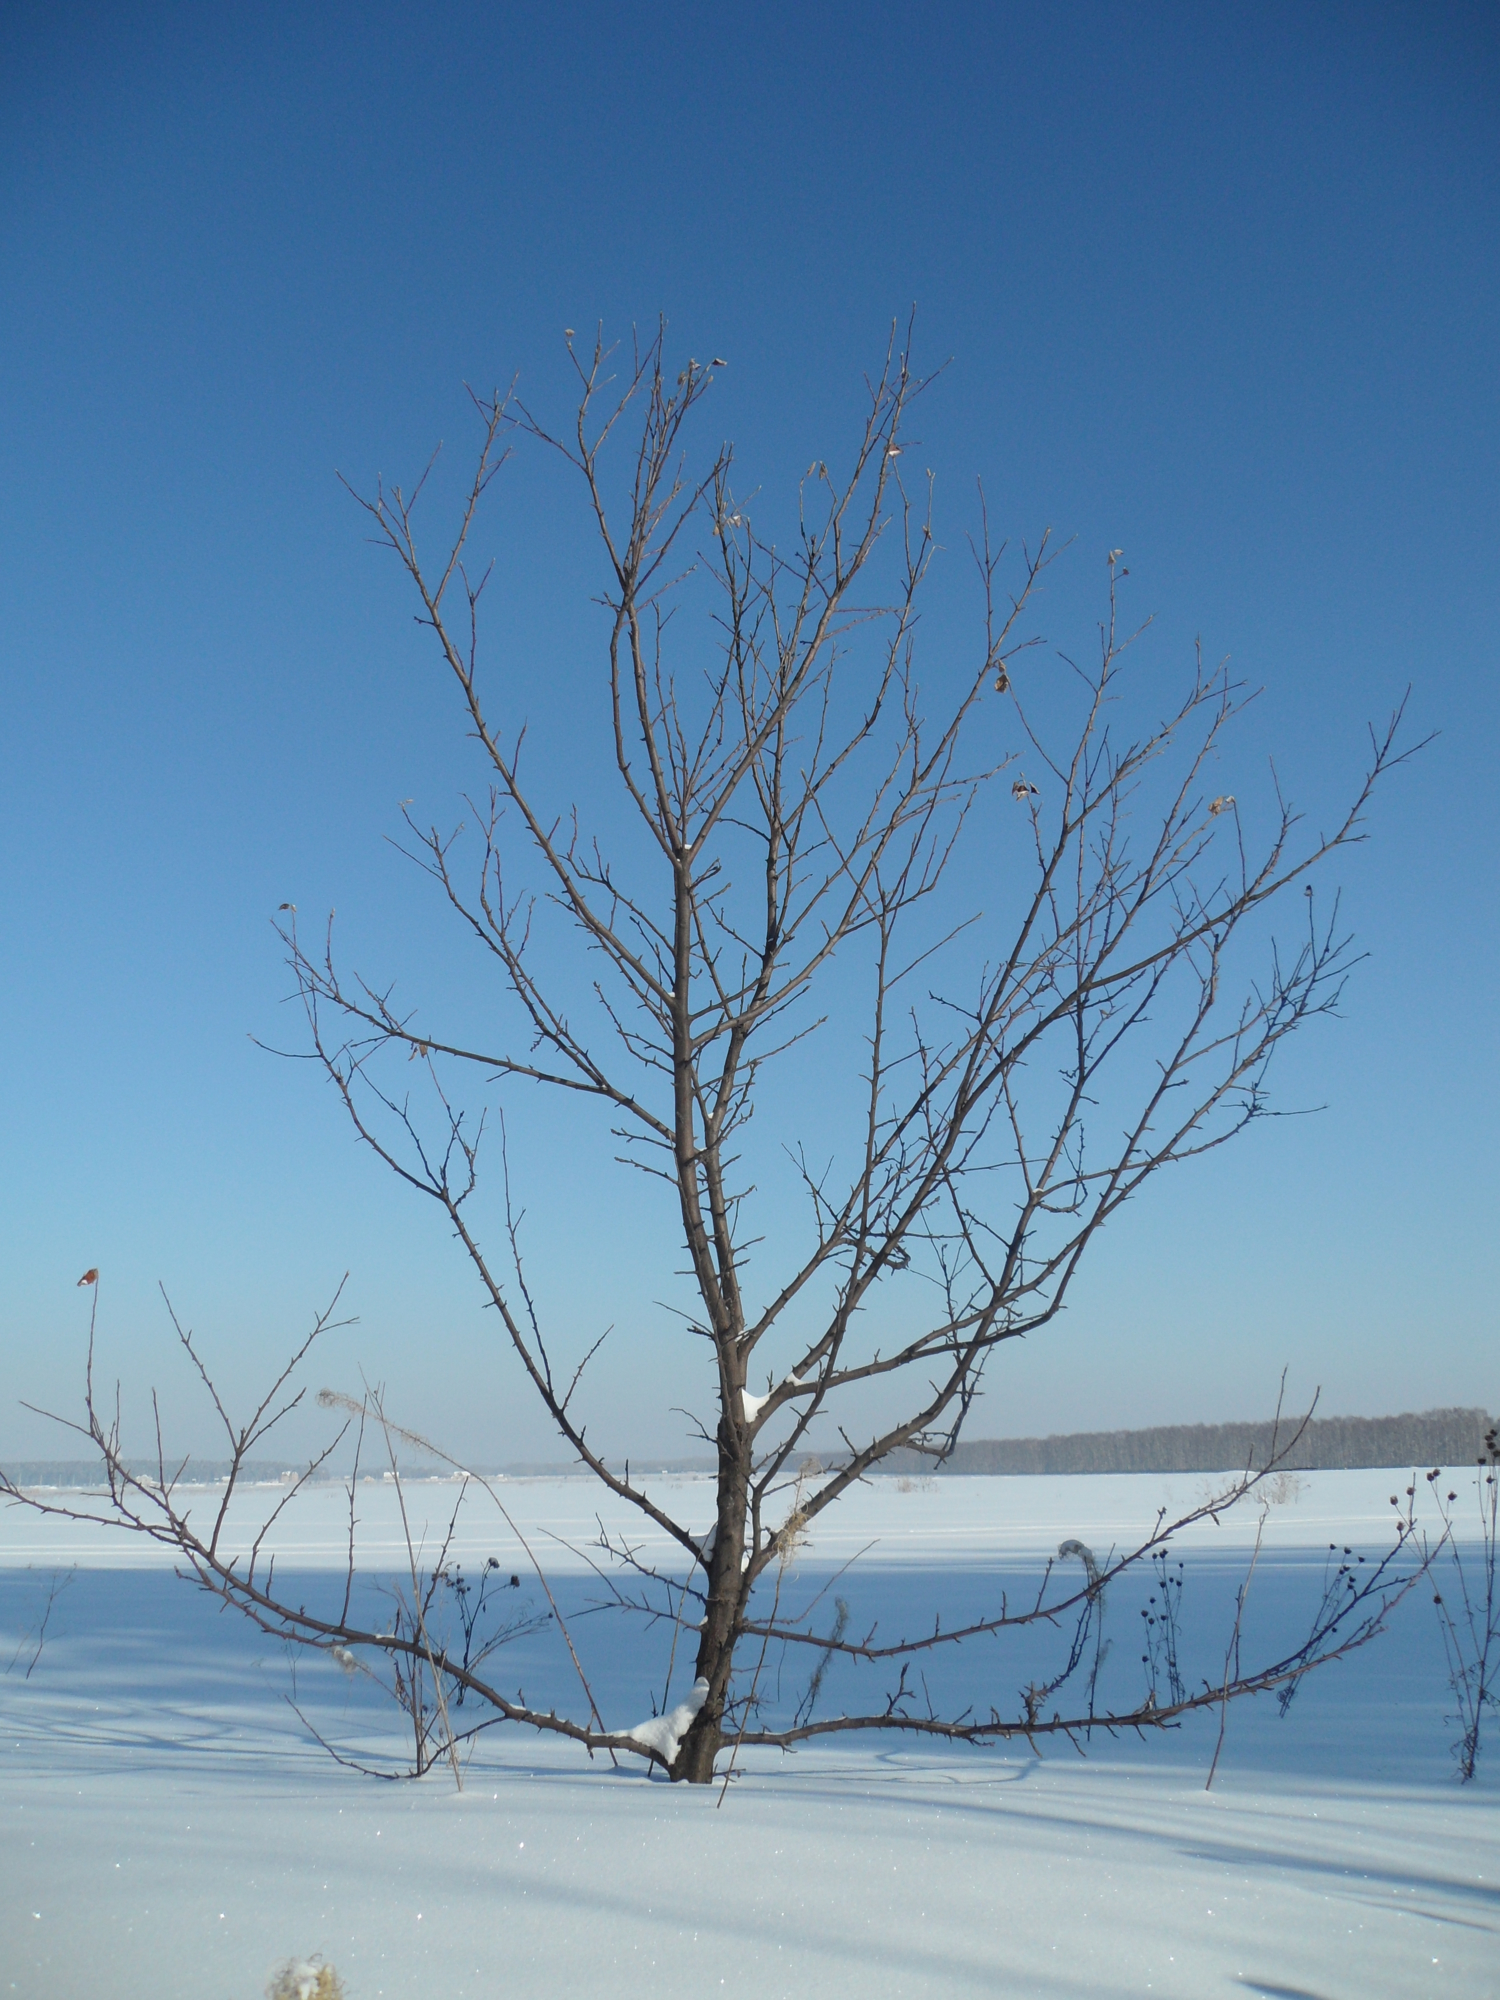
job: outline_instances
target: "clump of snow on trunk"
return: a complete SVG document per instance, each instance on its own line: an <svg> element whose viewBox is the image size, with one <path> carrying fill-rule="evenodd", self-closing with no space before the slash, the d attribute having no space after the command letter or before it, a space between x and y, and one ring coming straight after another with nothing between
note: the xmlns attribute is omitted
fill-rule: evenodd
<svg viewBox="0 0 1500 2000"><path fill-rule="evenodd" d="M628 1738L656 1751L669 1763L675 1758L680 1742L703 1705L708 1693L708 1681L700 1676L694 1683L688 1699L670 1711L641 1723L625 1732Z"/></svg>

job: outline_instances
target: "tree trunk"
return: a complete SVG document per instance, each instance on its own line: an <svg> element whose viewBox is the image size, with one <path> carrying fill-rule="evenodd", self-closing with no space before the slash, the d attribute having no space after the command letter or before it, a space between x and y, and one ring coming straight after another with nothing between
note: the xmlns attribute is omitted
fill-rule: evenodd
<svg viewBox="0 0 1500 2000"><path fill-rule="evenodd" d="M697 1675L708 1682L707 1698L683 1739L669 1770L673 1780L705 1785L713 1783L716 1757L722 1741L724 1712L742 1613L743 1564L749 1453L729 1410L720 1419L717 1523L708 1576L708 1599L697 1661Z"/></svg>

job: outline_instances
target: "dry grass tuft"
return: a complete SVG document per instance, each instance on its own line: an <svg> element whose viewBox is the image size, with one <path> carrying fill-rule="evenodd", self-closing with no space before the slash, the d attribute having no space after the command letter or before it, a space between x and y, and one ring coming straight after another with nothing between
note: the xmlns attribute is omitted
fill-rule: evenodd
<svg viewBox="0 0 1500 2000"><path fill-rule="evenodd" d="M266 1990L267 2000L345 2000L345 1989L335 1969L315 1956L312 1960L293 1959L286 1962L278 1968Z"/></svg>

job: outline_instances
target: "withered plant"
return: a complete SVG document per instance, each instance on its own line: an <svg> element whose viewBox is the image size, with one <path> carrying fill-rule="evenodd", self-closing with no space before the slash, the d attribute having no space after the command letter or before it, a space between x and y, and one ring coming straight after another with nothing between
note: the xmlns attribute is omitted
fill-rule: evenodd
<svg viewBox="0 0 1500 2000"><path fill-rule="evenodd" d="M1475 1512L1466 1520L1454 1511L1461 1503L1460 1491L1447 1485L1440 1467L1425 1475L1444 1530L1434 1556L1445 1550L1447 1561L1434 1565L1434 1598L1460 1733L1452 1748L1461 1783L1475 1778L1485 1717L1500 1713L1500 1588L1496 1585L1500 1563L1500 1428L1492 1424L1484 1437L1484 1449L1471 1473L1455 1475L1462 1486L1473 1478Z"/></svg>

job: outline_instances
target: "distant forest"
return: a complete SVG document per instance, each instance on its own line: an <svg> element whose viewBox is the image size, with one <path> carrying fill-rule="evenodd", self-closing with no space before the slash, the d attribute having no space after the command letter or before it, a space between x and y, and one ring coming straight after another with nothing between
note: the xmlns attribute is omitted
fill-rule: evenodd
<svg viewBox="0 0 1500 2000"><path fill-rule="evenodd" d="M1211 1426L1175 1426L1022 1439L961 1441L948 1461L940 1465L913 1451L896 1451L874 1470L878 1474L1003 1475L1122 1473L1229 1472L1266 1464L1272 1450L1273 1424L1269 1421ZM1311 1421L1282 1464L1290 1470L1440 1466L1451 1470L1481 1458L1485 1433L1494 1421L1482 1408L1453 1408L1381 1418L1337 1417ZM100 1483L98 1464L90 1461L30 1461L4 1468L21 1487L90 1487ZM635 1473L711 1473L716 1461L707 1457L668 1459L648 1457L630 1461ZM558 1461L477 1469L514 1476L569 1476L583 1468ZM214 1483L228 1475L225 1461L188 1460L182 1472L184 1483ZM245 1481L279 1482L301 1469L270 1462L246 1463L241 1472ZM412 1466L406 1476L413 1478L449 1476L438 1466ZM1296 1432L1297 1419L1281 1420L1281 1446ZM155 1460L130 1461L132 1471L155 1472Z"/></svg>
<svg viewBox="0 0 1500 2000"><path fill-rule="evenodd" d="M893 1454L883 1469L903 1474L934 1470L946 1474L1037 1474L1227 1472L1268 1463L1276 1427L1269 1421L1216 1425L1186 1425L1008 1440L961 1440L948 1461L938 1468L914 1451ZM1484 1436L1493 1421L1481 1408L1451 1408L1379 1418L1339 1417L1312 1420L1282 1464L1290 1470L1432 1466L1457 1467L1482 1457ZM1298 1422L1282 1419L1278 1440L1284 1449Z"/></svg>

